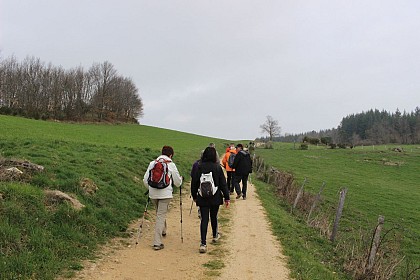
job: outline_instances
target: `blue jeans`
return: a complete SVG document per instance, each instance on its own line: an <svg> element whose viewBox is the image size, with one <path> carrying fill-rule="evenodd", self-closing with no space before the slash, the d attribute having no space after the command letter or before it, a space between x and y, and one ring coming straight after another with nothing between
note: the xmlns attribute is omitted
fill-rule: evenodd
<svg viewBox="0 0 420 280"><path fill-rule="evenodd" d="M234 182L235 190L238 195L242 194L244 198L245 196L246 198L247 187L247 183L249 174L243 175L236 175L235 173L234 178ZM240 183L242 180L242 189L241 191Z"/></svg>
<svg viewBox="0 0 420 280"><path fill-rule="evenodd" d="M217 219L219 207L219 205L215 205L215 206L206 207L202 206L200 206L201 216L200 231L201 237L201 244L206 245L206 239L208 226L209 218L210 217L211 224L213 237L216 237L218 233L218 223Z"/></svg>

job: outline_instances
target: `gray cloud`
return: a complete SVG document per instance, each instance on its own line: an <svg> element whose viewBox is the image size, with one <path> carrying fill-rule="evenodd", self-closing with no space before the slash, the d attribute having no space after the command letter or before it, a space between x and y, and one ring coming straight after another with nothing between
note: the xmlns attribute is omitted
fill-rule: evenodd
<svg viewBox="0 0 420 280"><path fill-rule="evenodd" d="M267 114L279 121L283 133L295 133L336 127L344 116L373 108L393 111L397 109L410 111L419 106L420 74L420 39L416 35L420 27L420 19L416 13L420 7L420 2L414 1L296 1L104 1L2 0L1 5L0 55L7 57L13 54L20 59L28 55L39 57L43 61L68 68L81 65L87 68L94 62L110 61L122 75L132 77L138 87L145 106L145 115L141 123L199 134L230 139L254 138L261 136L259 125L263 123Z"/></svg>

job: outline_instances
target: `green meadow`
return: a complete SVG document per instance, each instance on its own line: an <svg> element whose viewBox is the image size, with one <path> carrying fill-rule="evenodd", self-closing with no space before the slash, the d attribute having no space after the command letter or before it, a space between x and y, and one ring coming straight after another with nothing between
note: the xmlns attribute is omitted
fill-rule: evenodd
<svg viewBox="0 0 420 280"><path fill-rule="evenodd" d="M0 181L0 279L54 279L59 275L70 278L77 270L83 269L81 260L95 257L95 250L113 237L128 237L127 226L142 215L146 199L142 178L149 162L159 155L162 145L172 145L175 151L174 159L182 175L188 180L191 164L199 157L201 150L211 142L215 142L220 155L224 153L224 146L230 141L141 125L82 124L41 121L0 115L0 159L26 160L45 167L44 171L18 181ZM393 146L369 147L333 150L312 146L306 151L293 149L293 144L275 143L274 149L256 149L256 154L262 156L266 162L279 169L293 173L299 185L307 177L306 191L317 192L323 181L326 182L323 205L327 208L335 208L341 187L347 187L348 191L338 236L338 242L333 244L316 230L306 226L304 217L290 214L290 206L273 195L274 187L258 181L252 176L272 224L273 231L282 243L294 279L352 279L341 267L344 261L338 244L343 240L352 239L360 229L370 230L375 226L378 215L385 215L385 229L397 228L392 233L397 232L403 234L401 251L411 263L419 264L420 248L420 202L419 174L420 146L405 146L402 153L390 151ZM48 204L45 193L46 189L62 191L77 198L85 207L79 212L66 203ZM84 192L80 182L85 178L90 178L99 188L93 196Z"/></svg>
<svg viewBox="0 0 420 280"><path fill-rule="evenodd" d="M266 163L280 170L286 171L294 175L297 185L301 186L306 178L305 191L317 194L323 182L326 184L323 193L323 205L325 209L330 209L331 224L338 203L339 191L344 187L348 189L344 206L343 215L340 223L337 244L330 244L323 238L318 238L319 234L316 230L312 231L308 229L298 231L299 225L294 225L292 230L281 225L291 225L290 215L278 209L289 210L290 205L283 205L276 199L272 199L273 188L262 183L257 183L259 192L269 213L274 230L279 238L285 245L288 255L294 255L292 261L295 272L300 270L300 274L295 274L296 278L311 279L312 272L308 273L300 262L308 257L296 257L298 248L309 246L313 252L323 252L319 258L325 264L332 259L339 259L343 255L339 252L340 242L351 240L357 240L360 231L371 233L376 225L379 214L383 215L385 219L383 234L387 233L387 239L398 236L400 243L400 251L410 268L400 267L400 277L404 277L406 272L419 266L420 260L420 145L405 146L397 145L357 147L353 149L328 149L323 146L309 146L309 150L300 150L291 143L274 143L274 149L256 149L256 154L262 157ZM287 236L291 234L301 235L303 244L297 245L297 239ZM329 274L322 279L336 279L336 275ZM397 147L401 147L403 152L393 151ZM307 213L301 216L304 224ZM325 270L324 264L320 270ZM341 262L337 260L336 264Z"/></svg>

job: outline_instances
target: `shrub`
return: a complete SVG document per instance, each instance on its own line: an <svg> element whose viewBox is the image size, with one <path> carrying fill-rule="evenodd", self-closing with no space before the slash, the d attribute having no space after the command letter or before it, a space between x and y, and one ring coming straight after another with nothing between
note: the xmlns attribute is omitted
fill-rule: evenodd
<svg viewBox="0 0 420 280"><path fill-rule="evenodd" d="M300 146L300 150L308 150L308 144L304 143L303 142Z"/></svg>

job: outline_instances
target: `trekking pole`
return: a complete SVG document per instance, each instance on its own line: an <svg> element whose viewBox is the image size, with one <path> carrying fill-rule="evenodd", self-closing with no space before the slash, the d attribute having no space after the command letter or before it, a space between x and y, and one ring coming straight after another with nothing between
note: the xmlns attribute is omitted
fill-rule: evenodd
<svg viewBox="0 0 420 280"><path fill-rule="evenodd" d="M142 229L145 217L147 213L147 209L150 201L150 197L148 196L145 208L143 215L142 220L139 226L137 238L136 242L136 246L139 242L140 236L142 232ZM148 195L148 191L149 192L148 190L145 194L146 195Z"/></svg>
<svg viewBox="0 0 420 280"><path fill-rule="evenodd" d="M191 205L189 213L190 216L192 211L194 200L192 199ZM192 198L191 194L190 197L191 198Z"/></svg>
<svg viewBox="0 0 420 280"><path fill-rule="evenodd" d="M182 222L183 222L182 215L182 183L180 186L180 209L181 221L180 219L181 227L181 240L183 244L183 237Z"/></svg>

